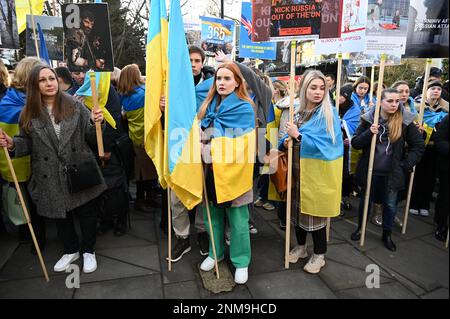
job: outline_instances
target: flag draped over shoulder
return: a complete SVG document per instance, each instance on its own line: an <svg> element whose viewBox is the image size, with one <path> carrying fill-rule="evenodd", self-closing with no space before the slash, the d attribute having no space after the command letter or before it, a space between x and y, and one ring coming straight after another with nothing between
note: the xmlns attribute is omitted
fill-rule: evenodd
<svg viewBox="0 0 450 319"><path fill-rule="evenodd" d="M350 134L349 138L351 138L355 133L359 125L360 121L361 114L361 110L359 106L355 104L353 104L353 106L345 113L343 117L343 121L345 121L348 129L348 133Z"/></svg>
<svg viewBox="0 0 450 319"><path fill-rule="evenodd" d="M187 44L185 39L184 28L179 0L171 0L170 13L168 44L168 56L165 119L165 144L164 150L166 169L165 179L170 187L187 209L192 209L201 202L203 189L200 134L198 123L196 94Z"/></svg>
<svg viewBox="0 0 450 319"><path fill-rule="evenodd" d="M100 108L103 112L104 117L106 121L111 127L116 128L116 122L112 116L106 108L106 106L108 99L110 87L110 72L95 72L97 93L98 95L98 103ZM90 81L89 73L86 73L86 76L83 85L77 90L76 95L85 97L84 103L89 109L93 109L93 103L91 86Z"/></svg>
<svg viewBox="0 0 450 319"><path fill-rule="evenodd" d="M241 100L234 92L220 103L217 113L214 108L217 104L216 97L208 107L205 117L202 121L202 128L214 127L213 137L211 143L211 153L217 199L218 204L234 200L252 189L253 185L253 171L256 145L255 144L255 117L253 108L249 102Z"/></svg>
<svg viewBox="0 0 450 319"><path fill-rule="evenodd" d="M32 14L31 13L29 4L29 0L15 0L16 13L17 21L18 33L19 33L23 32L26 28L26 15ZM44 8L44 4L45 0L32 0L31 2L30 0L31 6L31 8L33 15L42 15Z"/></svg>
<svg viewBox="0 0 450 319"><path fill-rule="evenodd" d="M164 118L159 106L161 97L165 95L167 64L168 21L165 3L165 0L153 0L151 3L151 10L149 20L149 28L146 49L146 81L145 100L144 123L144 140L145 150L152 160L156 168L161 186L166 189L167 185L164 176L164 131L163 124Z"/></svg>
<svg viewBox="0 0 450 319"><path fill-rule="evenodd" d="M43 32L41 27L39 23L37 23L38 32L39 36L39 55L41 59L41 60L45 61L50 67L51 65L49 55L45 40Z"/></svg>
<svg viewBox="0 0 450 319"><path fill-rule="evenodd" d="M312 118L299 128L301 135L300 158L300 202L301 212L307 215L326 218L331 217L337 217L340 212L343 166L343 144L340 120L336 110L334 109L333 125L335 138L335 143L332 139L327 130L326 121L320 111L316 111ZM287 137L287 135L280 140L280 146Z"/></svg>
<svg viewBox="0 0 450 319"><path fill-rule="evenodd" d="M10 88L0 103L0 128L7 134L12 137L19 133L19 116L24 107L26 98L24 93L15 89ZM17 178L19 182L25 182L29 179L31 174L30 157L26 156L27 157L15 158L12 159L13 166L15 170ZM3 179L9 182L13 182L13 178L8 166L6 157L2 149L0 152L0 174Z"/></svg>
<svg viewBox="0 0 450 319"><path fill-rule="evenodd" d="M335 109L333 123L335 138L334 144L331 137L328 133L325 120L320 114L318 110L309 121L300 127L299 131L302 135L302 139L300 153L300 200L302 213L313 216L322 217L335 217L339 215L340 211L343 165L343 145L340 120Z"/></svg>

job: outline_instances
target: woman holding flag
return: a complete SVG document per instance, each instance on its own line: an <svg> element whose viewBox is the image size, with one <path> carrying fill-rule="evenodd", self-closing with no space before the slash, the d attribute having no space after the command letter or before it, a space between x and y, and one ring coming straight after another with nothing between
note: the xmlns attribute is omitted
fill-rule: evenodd
<svg viewBox="0 0 450 319"><path fill-rule="evenodd" d="M418 129L414 123L415 115L400 106L400 96L396 89L390 88L382 91L381 102L380 121L378 126L374 125L375 108L362 116L362 120L351 142L354 148L363 151L362 156L357 166L356 179L364 191L367 187L367 175L371 144L373 133L377 135L370 202L377 196L383 206L383 216L382 220L383 230L382 239L385 247L391 251L396 251L396 247L391 238L391 234L397 210L398 192L405 189L407 177L412 171L413 167L419 162L424 150L424 144ZM359 208L358 229L350 236L353 241L360 240L363 215L364 202L365 198L361 196Z"/></svg>
<svg viewBox="0 0 450 319"><path fill-rule="evenodd" d="M294 263L308 256L306 242L307 234L312 233L314 244L314 253L304 269L307 273L317 274L325 264L324 256L327 250L326 225L327 218L336 217L340 215L343 162L343 142L339 117L331 102L325 77L320 71L310 71L303 80L299 95L300 103L299 109L296 113L294 123L286 123L287 135L280 140L280 148L284 149L288 148L288 137L293 139L294 145L293 172L293 210L295 214L297 223L295 228L298 245L292 249L289 255L289 262Z"/></svg>
<svg viewBox="0 0 450 319"><path fill-rule="evenodd" d="M425 217L429 216L429 211L437 175L437 165L436 161L437 155L434 138L435 132L444 118L448 115L449 109L449 103L442 98L443 86L441 81L432 81L427 84L428 86L426 97L420 96L416 97L415 101L416 105L416 109L419 109L422 99L425 98L424 124L423 126L426 149L421 161L417 166L412 195L411 206L409 212L414 215L419 215Z"/></svg>
<svg viewBox="0 0 450 319"><path fill-rule="evenodd" d="M19 119L20 132L13 138L4 133L0 137L0 147L7 147L13 157L19 158L30 155L32 164L30 181L28 185L30 196L37 207L37 212L40 216L55 219L58 231L58 235L64 246L64 254L54 267L54 272L63 272L76 260L80 257L80 247L74 224L74 214L79 217L82 234L83 271L88 274L98 269L94 249L96 241L97 211L95 199L104 191L106 187L95 157L88 143L96 144L95 123L104 121L101 109L89 112L85 106L60 90L55 71L46 65L38 64L31 71L28 77L26 103ZM85 172L81 177L78 171Z"/></svg>
<svg viewBox="0 0 450 319"><path fill-rule="evenodd" d="M231 232L230 243L230 254L232 263L236 267L235 282L242 285L248 281L248 268L251 257L248 204L253 203L253 172L255 153L255 115L253 103L248 94L242 74L239 69L234 63L229 62L221 65L216 72L215 79L206 99L200 109L198 117L201 121L202 135L202 153L203 161L207 164L206 173L206 185L211 213L211 220L214 233L214 240L218 261L222 260L225 252L224 233L224 215L226 212ZM211 271L215 265L212 246L210 242L209 256L203 262L200 267L202 271ZM206 214L204 223L208 223Z"/></svg>

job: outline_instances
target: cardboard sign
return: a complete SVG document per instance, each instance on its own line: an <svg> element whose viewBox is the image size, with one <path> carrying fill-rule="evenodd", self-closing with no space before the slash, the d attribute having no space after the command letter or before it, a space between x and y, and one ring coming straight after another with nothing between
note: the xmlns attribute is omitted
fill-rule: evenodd
<svg viewBox="0 0 450 319"><path fill-rule="evenodd" d="M275 60L276 58L277 45L275 42L271 43L257 43L252 41L253 34L255 33L252 22L252 4L248 2L242 2L240 37L239 56L242 58L263 59L268 60Z"/></svg>
<svg viewBox="0 0 450 319"><path fill-rule="evenodd" d="M91 70L98 72L112 72L114 68L113 52L112 47L108 8L108 4L104 3L97 3L93 4L66 4L62 5L62 15L65 39L64 43L65 49L65 57L69 69L73 72L84 72Z"/></svg>
<svg viewBox="0 0 450 319"><path fill-rule="evenodd" d="M341 36L337 38L323 39L317 39L315 45L317 55L326 54L346 53L355 52L362 52L365 50L366 42L366 35L367 13L368 0L343 0L342 4L341 27Z"/></svg>
<svg viewBox="0 0 450 319"><path fill-rule="evenodd" d="M201 46L202 48L208 56L214 56L217 51L223 51L226 55L231 55L234 48L234 32L235 28L234 21L207 17L199 17L202 21L202 42Z"/></svg>
<svg viewBox="0 0 450 319"><path fill-rule="evenodd" d="M406 51L404 57L411 58L449 58L449 4L448 0L410 0L409 23L406 47Z"/></svg>
<svg viewBox="0 0 450 319"><path fill-rule="evenodd" d="M17 26L17 21L15 7L15 0L0 0L0 48L17 49L19 48L19 38Z"/></svg>
<svg viewBox="0 0 450 319"><path fill-rule="evenodd" d="M365 54L380 54L384 53L398 56L405 53L408 28L409 4L409 0L369 0L366 33L366 45Z"/></svg>
<svg viewBox="0 0 450 319"><path fill-rule="evenodd" d="M63 46L64 42L62 18L53 16L34 16L35 25L40 24L43 32L49 55L50 60L56 60L61 61L64 59L63 54ZM27 25L26 32L26 52L27 56L36 56L36 50L34 40L34 36L31 24L31 15L27 15L26 20ZM39 37L37 38L39 43Z"/></svg>

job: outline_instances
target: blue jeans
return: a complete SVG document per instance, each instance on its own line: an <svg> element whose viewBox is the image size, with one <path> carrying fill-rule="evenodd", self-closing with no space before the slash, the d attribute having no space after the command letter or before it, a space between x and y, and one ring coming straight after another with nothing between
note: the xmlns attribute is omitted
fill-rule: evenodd
<svg viewBox="0 0 450 319"><path fill-rule="evenodd" d="M372 180L372 184L368 212L368 219L370 218L370 214L371 210L372 202L378 203L383 205L383 230L392 230L397 210L397 203L398 191L389 190L388 185L388 176L381 176L373 175ZM363 188L360 199L359 210L359 214L358 227L361 228L362 223L364 206L365 198L365 194L366 190Z"/></svg>

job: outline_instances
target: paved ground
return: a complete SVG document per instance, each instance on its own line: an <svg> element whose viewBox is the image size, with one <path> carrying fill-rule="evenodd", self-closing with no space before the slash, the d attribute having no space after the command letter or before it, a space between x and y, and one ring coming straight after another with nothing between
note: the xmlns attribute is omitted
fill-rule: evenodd
<svg viewBox="0 0 450 319"><path fill-rule="evenodd" d="M255 218L259 233L252 236L252 260L249 270L249 280L246 285L236 286L232 292L214 295L204 288L197 268L202 259L193 236L192 241L193 250L173 266L172 272L168 272L165 260L167 252L167 237L159 229L159 214L145 214L133 211L131 215L132 228L124 237L116 238L111 232L98 238L97 247L98 270L90 275L82 274L80 289L67 289L65 283L67 274L57 274L52 271L53 266L60 256L61 247L56 238L55 228L49 224L48 244L43 255L50 274L50 283L44 282L37 258L30 254L29 244L19 244L14 234L0 238L0 298L59 298L63 299L102 298L178 298L182 299L211 298L236 299L259 298L268 299L286 298L290 299L319 298L368 298L449 299L449 255L443 244L434 239L432 217L411 217L407 235L402 236L397 229L393 237L399 249L395 254L383 248L380 238L381 229L370 224L364 249L348 239L355 226L355 212L347 212L345 218L336 218L332 223L331 241L326 259L327 265L318 276L307 274L301 269L307 261L300 261L288 270L284 269L284 233L279 229L276 213L257 210ZM366 289L366 267L371 264L377 264L381 270L380 289Z"/></svg>

